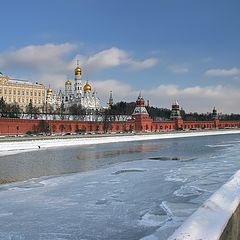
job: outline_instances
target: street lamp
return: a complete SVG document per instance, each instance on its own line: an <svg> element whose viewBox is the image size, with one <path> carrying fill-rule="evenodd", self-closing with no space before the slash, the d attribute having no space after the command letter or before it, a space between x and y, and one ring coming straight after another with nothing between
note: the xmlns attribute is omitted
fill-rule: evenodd
<svg viewBox="0 0 240 240"><path fill-rule="evenodd" d="M16 127L17 132L17 136L18 136L19 130L19 126Z"/></svg>

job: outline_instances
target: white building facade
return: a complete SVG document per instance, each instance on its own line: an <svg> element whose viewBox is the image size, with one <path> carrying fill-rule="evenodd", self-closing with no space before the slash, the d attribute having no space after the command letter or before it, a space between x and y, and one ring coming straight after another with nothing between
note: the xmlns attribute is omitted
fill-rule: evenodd
<svg viewBox="0 0 240 240"><path fill-rule="evenodd" d="M58 105L62 103L64 104L64 108L67 109L73 105L77 104L76 105L83 108L87 110L99 110L102 108L101 105L100 100L97 96L96 90L92 91L92 87L87 80L85 84L83 84L82 79L82 70L77 63L77 67L75 69L75 77L74 82L68 79L65 83L65 90L63 94L60 90L59 95L54 97L54 95L50 90L50 95L48 100L49 104L51 104ZM59 102L59 99L61 99L61 102Z"/></svg>

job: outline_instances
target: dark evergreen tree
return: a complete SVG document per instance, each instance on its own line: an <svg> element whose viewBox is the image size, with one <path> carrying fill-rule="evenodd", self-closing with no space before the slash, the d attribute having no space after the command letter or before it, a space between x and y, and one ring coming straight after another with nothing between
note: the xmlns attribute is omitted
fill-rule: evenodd
<svg viewBox="0 0 240 240"><path fill-rule="evenodd" d="M60 107L57 108L57 113L63 121L64 118L65 110L65 109L63 101L60 106Z"/></svg>
<svg viewBox="0 0 240 240"><path fill-rule="evenodd" d="M12 118L20 118L22 114L22 110L21 109L17 103L13 103L15 104L8 104L7 107L7 117Z"/></svg>
<svg viewBox="0 0 240 240"><path fill-rule="evenodd" d="M4 97L1 97L0 102L0 111L1 117L7 117L7 112L6 114L7 109L7 105L3 98Z"/></svg>
<svg viewBox="0 0 240 240"><path fill-rule="evenodd" d="M74 104L68 108L69 114L75 116L75 118L80 119L84 117L85 117L86 113L86 109L81 106L76 105L78 104Z"/></svg>
<svg viewBox="0 0 240 240"><path fill-rule="evenodd" d="M33 106L32 100L31 99L28 105L26 110L26 114L31 118L29 119L37 119L40 113L40 109L37 107Z"/></svg>
<svg viewBox="0 0 240 240"><path fill-rule="evenodd" d="M172 110L164 108L160 108L154 107L146 106L146 108L150 116L153 120L163 120L170 119L171 111Z"/></svg>

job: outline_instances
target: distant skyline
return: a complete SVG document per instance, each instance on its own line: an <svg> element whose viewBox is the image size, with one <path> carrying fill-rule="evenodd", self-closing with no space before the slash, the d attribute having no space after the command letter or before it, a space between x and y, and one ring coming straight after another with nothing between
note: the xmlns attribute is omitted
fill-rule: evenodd
<svg viewBox="0 0 240 240"><path fill-rule="evenodd" d="M185 0L82 0L43 0L39 1L23 0L1 0L0 24L1 28L0 63L0 72L9 76L43 83L57 90L64 89L64 83L67 78L74 79L74 69L76 65L76 60L79 59L83 74L83 81L89 80L105 106L112 89L114 101L135 101L141 90L145 100L150 100L150 105L170 108L173 101L177 99L186 112L210 112L215 106L219 112L230 113L239 113L240 89L240 64L239 60L240 44L240 17L239 13L240 2L236 0L203 0L199 1Z"/></svg>

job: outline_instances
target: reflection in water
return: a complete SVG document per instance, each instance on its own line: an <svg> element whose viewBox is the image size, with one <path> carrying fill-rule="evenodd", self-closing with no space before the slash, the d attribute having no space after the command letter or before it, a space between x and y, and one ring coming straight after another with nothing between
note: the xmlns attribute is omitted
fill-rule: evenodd
<svg viewBox="0 0 240 240"><path fill-rule="evenodd" d="M164 161L172 161L173 159L188 160L199 159L199 157L210 153L214 156L214 151L219 151L219 148L211 148L206 146L213 144L221 144L227 141L233 141L233 137L230 135L225 135L223 136L215 136L174 139L156 140L116 143L101 144L80 146L64 147L45 149L40 149L37 151L31 152L27 152L19 154L0 157L0 183L4 183L25 180L31 178L42 176L57 175L65 174L88 171L106 167L111 164L129 161L143 160L149 160L158 157L169 157ZM176 164L181 164L182 161L175 161Z"/></svg>
<svg viewBox="0 0 240 240"><path fill-rule="evenodd" d="M58 175L62 174L80 172L92 170L104 167L111 164L128 161L146 159L148 155L173 144L173 142L161 141L149 141L147 142L117 143L104 144L84 146L65 147L59 148L54 148L32 152L28 152L19 154L0 157L0 182L1 184L10 182L19 181L35 177L51 175Z"/></svg>
<svg viewBox="0 0 240 240"><path fill-rule="evenodd" d="M129 154L138 153L145 153L154 151L158 149L159 149L160 145L159 143L142 143L137 145L131 146L125 146L125 148L115 149L109 150L99 149L99 151L84 151L79 153L78 158L78 159L83 160L95 159L106 158L114 157L117 155ZM170 143L162 143L161 145L163 146L168 144Z"/></svg>

